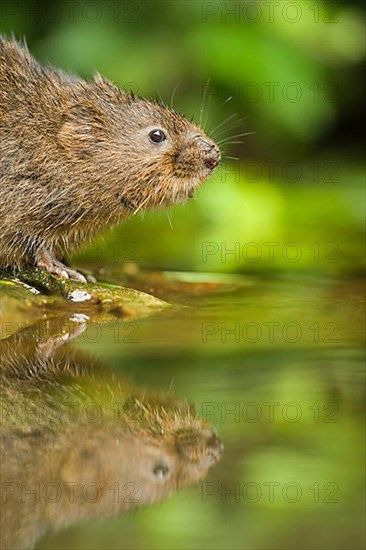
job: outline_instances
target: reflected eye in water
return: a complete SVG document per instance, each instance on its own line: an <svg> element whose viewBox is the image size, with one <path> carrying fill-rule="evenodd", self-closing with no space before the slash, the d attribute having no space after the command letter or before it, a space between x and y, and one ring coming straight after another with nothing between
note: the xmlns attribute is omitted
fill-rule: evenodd
<svg viewBox="0 0 366 550"><path fill-rule="evenodd" d="M167 478L170 471L169 467L164 463L160 462L155 465L153 469L153 473L156 478L160 480L163 480Z"/></svg>
<svg viewBox="0 0 366 550"><path fill-rule="evenodd" d="M186 402L171 395L151 393L132 386L130 381L109 371L104 364L93 357L72 347L61 349L54 356L52 346L58 335L72 332L62 317L55 323L41 322L0 341L1 382L1 405L5 414L0 415L1 432L0 443L1 481L12 483L21 488L31 486L36 482L45 489L57 479L57 497L35 499L22 497L22 488L1 501L0 548L30 548L46 530L56 531L82 519L91 519L127 513L137 507L161 501L170 494L203 478L212 462L205 464L201 455L213 457L217 443L211 427L197 416L193 408ZM23 404L41 411L41 415L23 415ZM114 490L106 490L117 485L126 489L125 498L117 498ZM85 413L89 406L97 407L98 419ZM122 404L116 423L115 407L111 407L111 398L114 403ZM57 425L54 421L55 412L59 413ZM47 527L43 518L47 516ZM95 492L89 494L88 488Z"/></svg>

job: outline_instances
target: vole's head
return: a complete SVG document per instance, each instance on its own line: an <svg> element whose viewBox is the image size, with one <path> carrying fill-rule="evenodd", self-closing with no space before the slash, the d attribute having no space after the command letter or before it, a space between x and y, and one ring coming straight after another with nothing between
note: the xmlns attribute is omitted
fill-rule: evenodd
<svg viewBox="0 0 366 550"><path fill-rule="evenodd" d="M68 153L77 157L82 162L97 166L105 188L112 184L111 192L118 194L122 207L134 211L141 209L165 206L185 201L193 196L195 188L205 181L219 163L221 156L218 146L197 126L178 113L152 101L137 97L122 91L98 76L92 88L92 93L85 94L85 100L65 111L59 135L59 140Z"/></svg>
<svg viewBox="0 0 366 550"><path fill-rule="evenodd" d="M145 207L153 207L164 206L184 201L192 197L197 186L205 181L220 161L220 152L216 144L204 134L202 130L179 114L171 111L161 105L141 99L137 99L128 104L123 114L121 133L123 137L121 143L130 164L128 171L134 175L133 179L137 187L130 189L132 203L141 204L141 199L146 201Z"/></svg>
<svg viewBox="0 0 366 550"><path fill-rule="evenodd" d="M208 471L222 457L223 445L209 424L198 417L190 405L175 401L171 398L160 402L153 399L133 398L125 404L126 422L115 420L100 427L84 424L82 429L73 431L70 441L62 451L60 474L64 483L74 482L81 488L88 482L95 481L112 500L113 493L106 489L117 483L122 488L135 489L134 493L136 500L125 500L121 503L136 502L134 506L129 505L128 508L162 500L168 494L197 482L205 477ZM114 507L119 511L123 507L120 502L117 506L103 505L104 512L111 513Z"/></svg>

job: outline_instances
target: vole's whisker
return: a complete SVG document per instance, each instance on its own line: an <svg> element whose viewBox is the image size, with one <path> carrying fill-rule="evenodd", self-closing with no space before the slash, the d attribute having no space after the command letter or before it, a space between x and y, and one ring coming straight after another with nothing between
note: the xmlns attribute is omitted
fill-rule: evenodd
<svg viewBox="0 0 366 550"><path fill-rule="evenodd" d="M216 139L225 132L225 133L236 128L240 127L240 126L243 122L249 118L250 117L243 117L236 120L234 120L227 126L223 126L215 137Z"/></svg>
<svg viewBox="0 0 366 550"><path fill-rule="evenodd" d="M157 83L155 81L155 87L158 99L160 104L164 107L166 107L166 106L161 94L160 89Z"/></svg>
<svg viewBox="0 0 366 550"><path fill-rule="evenodd" d="M225 101L221 103L220 107L222 107L227 103L233 99L233 96L229 96Z"/></svg>
<svg viewBox="0 0 366 550"><path fill-rule="evenodd" d="M172 94L171 95L170 105L172 110L175 108L173 106L175 95L179 87L181 82L179 80L173 90Z"/></svg>
<svg viewBox="0 0 366 550"><path fill-rule="evenodd" d="M172 220L170 214L169 210L168 212L167 210L166 212L169 224L171 229L173 229Z"/></svg>
<svg viewBox="0 0 366 550"><path fill-rule="evenodd" d="M175 381L175 380L173 377L170 383L168 393L172 393Z"/></svg>
<svg viewBox="0 0 366 550"><path fill-rule="evenodd" d="M207 92L210 82L209 78L206 82L206 83L202 99L200 111L199 123L200 127L202 125L202 121L203 113L205 105L207 98Z"/></svg>
<svg viewBox="0 0 366 550"><path fill-rule="evenodd" d="M214 136L215 132L225 124L236 117L237 115L237 113L233 113L224 120L221 122L210 132L211 136Z"/></svg>
<svg viewBox="0 0 366 550"><path fill-rule="evenodd" d="M229 141L225 142L225 145L229 145L242 144L245 142L241 139L242 140L233 141Z"/></svg>
<svg viewBox="0 0 366 550"><path fill-rule="evenodd" d="M246 136L255 134L255 132L244 132L246 133L242 133L230 136L219 141L218 140L218 145L222 145L221 144L226 142L226 141L240 137L244 137Z"/></svg>
<svg viewBox="0 0 366 550"><path fill-rule="evenodd" d="M149 199L149 195L138 207L133 213L133 215L137 214L140 210L146 203L146 201L147 203Z"/></svg>

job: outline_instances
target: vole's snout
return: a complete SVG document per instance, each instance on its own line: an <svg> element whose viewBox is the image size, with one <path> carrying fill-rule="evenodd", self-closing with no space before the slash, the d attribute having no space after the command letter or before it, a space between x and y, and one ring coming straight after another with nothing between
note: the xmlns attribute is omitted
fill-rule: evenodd
<svg viewBox="0 0 366 550"><path fill-rule="evenodd" d="M221 157L220 151L215 143L208 140L200 136L197 138L197 142L204 152L205 156L204 157L204 164L208 169L212 170L219 164Z"/></svg>
<svg viewBox="0 0 366 550"><path fill-rule="evenodd" d="M216 448L220 451L223 449L223 445L220 439L213 433L207 440L207 446L212 448Z"/></svg>
<svg viewBox="0 0 366 550"><path fill-rule="evenodd" d="M212 170L219 164L220 160L220 154L215 151L214 154L207 158L206 158L204 162L206 167Z"/></svg>
<svg viewBox="0 0 366 550"><path fill-rule="evenodd" d="M187 460L205 467L213 464L220 459L224 449L222 441L220 440L212 429L208 428L200 431L189 429L181 430L177 433L176 448L180 456Z"/></svg>
<svg viewBox="0 0 366 550"><path fill-rule="evenodd" d="M219 458L223 452L224 447L222 442L221 441L216 435L214 432L209 438L208 438L206 443L207 447L216 458Z"/></svg>

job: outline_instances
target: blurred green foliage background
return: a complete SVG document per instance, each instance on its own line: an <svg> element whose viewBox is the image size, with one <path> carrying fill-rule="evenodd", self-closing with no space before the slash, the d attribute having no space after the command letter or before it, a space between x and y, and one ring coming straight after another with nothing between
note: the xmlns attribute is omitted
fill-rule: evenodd
<svg viewBox="0 0 366 550"><path fill-rule="evenodd" d="M202 118L207 132L219 126L212 136L219 140L248 132L241 143L223 143L224 160L216 173L189 204L158 212L140 213L81 253L78 260L109 262L138 261L140 266L181 270L243 272L285 270L359 271L363 265L364 177L362 134L364 115L365 9L362 2L313 2L305 0L299 2L105 1L101 2L16 0L1 2L0 32L26 38L31 51L39 59L89 78L97 70L120 85L145 96L160 97L169 105L174 94L174 107L189 117Z"/></svg>
<svg viewBox="0 0 366 550"><path fill-rule="evenodd" d="M39 59L91 79L95 69L118 84L147 97L160 97L187 116L203 121L206 131L218 140L227 138L222 165L190 203L159 212L139 213L80 252L74 261L114 265L136 261L141 267L196 272L310 274L305 285L295 283L303 277L282 277L278 287L263 277L258 288L249 276L238 294L228 292L212 297L201 291L189 296L195 307L139 322L139 344L115 343L108 325L97 344L78 340L86 350L103 356L109 366L129 375L139 384L160 390L173 384L176 393L200 405L204 402L233 404L257 401L300 402L307 415L299 425L286 422L222 423L218 415L212 419L225 443L225 456L212 478L215 482L300 480L305 496L297 505L277 499L274 505L263 499L256 506L213 498L205 509L199 495L183 492L166 502L125 518L70 529L61 539L49 537L38 548L198 548L362 548L364 419L363 412L362 312L360 284L348 277L340 287L338 275L359 274L364 265L364 194L365 172L363 142L365 85L365 4L360 0L328 2L322 0L274 1L153 1L3 0L0 4L0 32L26 38L31 52ZM234 322L270 321L303 323L304 338L297 347L281 339L275 344L223 343L219 333L207 346L202 343L202 322L224 322L232 328ZM340 423L315 423L308 411L314 402L340 404ZM316 481L323 485L334 480L341 488L338 505L314 501L309 488ZM323 333L333 322L340 329L337 343L329 347ZM314 322L323 330L320 345L311 338ZM337 275L327 283L319 283L322 275ZM232 135L248 133L240 144Z"/></svg>

